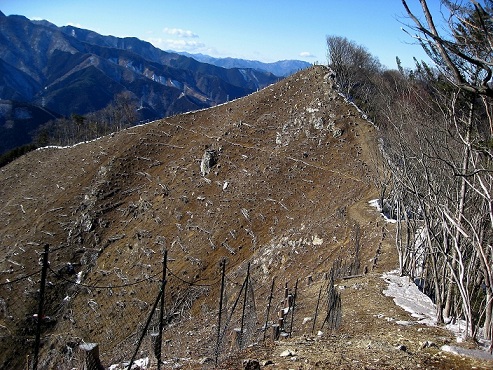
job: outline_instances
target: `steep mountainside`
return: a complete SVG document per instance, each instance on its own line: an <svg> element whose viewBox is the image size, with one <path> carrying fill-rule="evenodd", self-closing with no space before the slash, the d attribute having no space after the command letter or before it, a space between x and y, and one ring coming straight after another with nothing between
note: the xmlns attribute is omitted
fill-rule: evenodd
<svg viewBox="0 0 493 370"><path fill-rule="evenodd" d="M421 351L420 341L429 339L439 344L452 340L446 333L418 325L404 326L397 324L407 316L381 293L384 282L379 274L396 266L390 228L367 202L377 195L372 181L378 161L375 128L336 92L332 75L327 68L317 65L244 98L206 110L160 120L69 148L47 148L29 153L0 170L0 368L25 369L27 354L32 354L35 320L31 319L39 306L40 262L44 245L50 245L39 364L42 369L81 367L80 343L99 342L101 360L105 366L130 360L143 332L144 340L137 357L154 357L155 348L162 350L166 367L212 368L217 355L219 368L238 368L244 356L273 360L277 368L412 369L419 365L430 369L449 368L451 364L472 364L440 354L436 345ZM318 321L314 316L322 288L330 290L330 272L335 263L338 277L352 278L341 282L342 324L336 331L327 326L329 308L321 301ZM166 281L164 338L157 348L148 335L157 331L154 318L146 333L143 328L159 293L164 248L168 254ZM285 331L293 335L280 341L272 341L270 325L288 303L297 309L289 311ZM221 281L219 262L226 260L226 271L221 330L222 344L217 347L218 309ZM266 342L262 331L271 292L273 297ZM296 356L278 357L285 345L290 347ZM240 344L235 329L245 325L245 334ZM285 286L296 298L296 304L284 296ZM242 285L249 271L249 281L243 297ZM313 336L313 329L325 332L326 336ZM408 350L395 350L398 343L405 344Z"/></svg>
<svg viewBox="0 0 493 370"><path fill-rule="evenodd" d="M0 154L10 149L24 145L31 142L37 128L44 123L60 116L39 106L16 101L0 100Z"/></svg>
<svg viewBox="0 0 493 370"><path fill-rule="evenodd" d="M74 113L83 114L103 108L119 93L129 91L157 118L211 106L246 95L280 79L270 73L244 68L227 69L199 62L191 58L157 49L149 43L133 38L121 38L100 35L94 32L73 27L58 27L46 21L32 21L22 16L6 16L0 13L0 99L35 104L61 115L68 116Z"/></svg>
<svg viewBox="0 0 493 370"><path fill-rule="evenodd" d="M4 69L8 69L10 73L3 77L3 94L0 98L34 101L62 114L85 113L105 106L117 92L128 90L132 92L155 110L161 116L181 112L176 102L181 94L194 101L197 107L206 107L231 99L243 96L276 80L275 76L257 71L227 70L198 62L190 58L165 52L155 48L150 44L134 38L122 39L110 36L101 36L94 32L70 27L59 28L46 22L33 22L22 16L0 16L0 58ZM153 95L162 95L159 99Z"/></svg>

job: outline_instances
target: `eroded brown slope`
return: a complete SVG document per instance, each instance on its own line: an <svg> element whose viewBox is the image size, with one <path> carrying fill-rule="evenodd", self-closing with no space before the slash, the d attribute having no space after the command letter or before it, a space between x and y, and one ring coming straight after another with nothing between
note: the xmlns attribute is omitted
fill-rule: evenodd
<svg viewBox="0 0 493 370"><path fill-rule="evenodd" d="M321 285L335 258L354 263L356 246L360 245L360 272L389 270L396 263L382 222L366 202L377 195L373 185L376 141L375 129L335 92L331 75L326 68L317 65L245 98L211 109L170 118L120 132L96 141L65 149L51 148L33 152L0 170L0 282L10 281L40 270L38 259L45 243L50 243L50 269L61 274L51 276L57 288L49 293L49 313L58 321L45 340L45 364L61 363L67 347L83 341L101 343L101 355L104 364L129 358L137 335L158 292L163 248L167 247L169 258L168 304L178 311L166 332L168 357L187 357L194 359L212 355L218 303L219 260L226 258L229 285L232 289L241 283L250 261L260 323L273 278L292 287L297 279L306 286L308 276ZM4 333L14 333L17 347L9 344L7 334L2 338L3 361L10 361L14 353L23 354L23 319L36 311L29 293L36 290L39 277L35 274L33 279L0 286L0 297L5 300L6 313L0 319ZM318 291L314 289L300 304L298 320L313 313ZM74 281L76 277L64 275L63 266L72 262L84 285L104 288L92 288L64 283L60 276ZM201 175L200 163L205 150L213 150L218 160L206 176Z"/></svg>

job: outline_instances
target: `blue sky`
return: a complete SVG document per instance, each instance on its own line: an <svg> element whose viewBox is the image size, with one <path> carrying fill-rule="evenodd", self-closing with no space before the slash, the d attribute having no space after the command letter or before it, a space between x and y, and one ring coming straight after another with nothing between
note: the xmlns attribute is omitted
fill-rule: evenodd
<svg viewBox="0 0 493 370"><path fill-rule="evenodd" d="M388 68L395 68L395 55L399 56L404 66L413 66L413 55L422 60L424 55L420 47L414 43L411 37L401 30L402 24L407 22L401 0L205 0L131 0L0 0L0 10L7 15L18 14L31 19L45 19L59 26L71 25L92 30L102 34L120 37L132 36L147 41L164 50L186 51L192 53L202 53L217 57L233 57L270 62L287 59L298 59L310 62L326 63L326 35L343 36L364 46ZM419 9L419 0L407 0L413 9ZM428 0L434 10L438 9L439 0Z"/></svg>

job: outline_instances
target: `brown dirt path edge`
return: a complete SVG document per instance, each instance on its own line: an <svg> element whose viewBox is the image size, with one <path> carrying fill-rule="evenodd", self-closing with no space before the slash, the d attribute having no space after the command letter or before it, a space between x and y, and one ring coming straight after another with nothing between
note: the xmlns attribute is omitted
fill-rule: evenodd
<svg viewBox="0 0 493 370"><path fill-rule="evenodd" d="M343 323L337 332L324 334L320 336L303 334L284 341L268 342L266 346L254 345L219 365L220 369L242 368L242 360L246 358L256 358L262 365L269 359L273 364L260 367L267 369L398 369L493 369L493 363L450 354L439 350L442 345L455 343L455 339L451 333L442 328L423 325L411 318L409 314L394 304L392 299L381 294L387 285L378 272L361 277L338 282L342 298ZM279 355L288 348L295 355L286 357ZM412 321L412 325L401 325L399 321ZM425 349L425 342L433 343Z"/></svg>
<svg viewBox="0 0 493 370"><path fill-rule="evenodd" d="M389 271L396 267L397 262L392 241L392 225L384 221L369 204L369 200L377 198L374 191L370 191L348 209L348 215L350 219L362 225L375 221L375 217L381 219L376 223L382 229L381 259L375 272L363 276L336 282L341 294L342 304L342 325L337 331L320 335L310 333L311 321L294 331L292 339L277 341L268 341L263 345L255 345L237 354L220 364L218 368L223 369L243 368L242 361L248 358L258 359L262 369L295 369L299 370L324 369L493 369L493 363L472 358L454 355L440 350L441 346L455 343L456 339L453 334L444 328L422 325L408 313L396 305L393 300L382 293L388 285L382 277L381 271ZM293 356L281 357L280 353L288 349L292 352ZM474 343L462 344L474 348ZM411 322L409 326L398 322ZM314 286L313 291L319 290L319 286Z"/></svg>

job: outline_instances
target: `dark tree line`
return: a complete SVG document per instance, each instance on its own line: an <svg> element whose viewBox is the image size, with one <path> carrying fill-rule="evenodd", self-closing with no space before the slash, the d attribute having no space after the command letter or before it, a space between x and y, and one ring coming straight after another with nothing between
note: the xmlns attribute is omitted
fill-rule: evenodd
<svg viewBox="0 0 493 370"><path fill-rule="evenodd" d="M426 0L413 0L420 5L417 15L407 6L409 1L401 0L409 20L407 31L426 52L433 63L417 62L413 70L402 69L397 58L397 70L383 70L376 59L363 48L344 38L333 36L327 37L328 61L336 73L341 91L363 109L381 129L381 147L385 160L378 180L381 191L381 202L397 221L395 241L401 273L411 276L436 303L438 322L460 319L467 321L466 335L475 338L492 339L493 289L493 83L492 78L493 56L493 1L463 1L441 0L441 14L431 14Z"/></svg>
<svg viewBox="0 0 493 370"><path fill-rule="evenodd" d="M0 155L0 167L2 167L6 165L14 160L27 153L36 149L37 149L36 145L32 144L28 144L18 147L17 147L7 152Z"/></svg>
<svg viewBox="0 0 493 370"><path fill-rule="evenodd" d="M56 145L64 146L94 139L132 126L139 122L140 119L138 111L139 106L136 98L127 92L123 92L115 97L112 103L101 110L84 115L73 114L69 117L60 118L48 122L38 129L35 141L37 146Z"/></svg>

